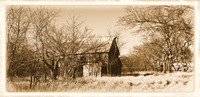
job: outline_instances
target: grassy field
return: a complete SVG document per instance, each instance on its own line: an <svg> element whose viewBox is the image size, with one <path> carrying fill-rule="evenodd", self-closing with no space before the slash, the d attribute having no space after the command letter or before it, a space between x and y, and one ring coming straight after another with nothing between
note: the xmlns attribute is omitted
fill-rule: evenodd
<svg viewBox="0 0 200 97"><path fill-rule="evenodd" d="M33 89L29 89L29 81L23 80L25 81L17 81L13 82L9 81L7 83L7 91L10 92L189 92L193 91L194 85L194 80L193 73L191 72L177 72L175 73L164 74L162 73L156 74L144 76L145 75L133 76L112 77L101 77L97 78L93 77L86 77L78 78L74 81L66 81L60 80L52 82L44 83L44 82L39 84Z"/></svg>

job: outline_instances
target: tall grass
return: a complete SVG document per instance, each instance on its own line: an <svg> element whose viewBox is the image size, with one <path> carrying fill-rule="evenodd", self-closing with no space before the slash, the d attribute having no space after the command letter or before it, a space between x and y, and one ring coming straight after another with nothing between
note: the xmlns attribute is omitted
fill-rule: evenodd
<svg viewBox="0 0 200 97"><path fill-rule="evenodd" d="M53 82L51 81L46 83L42 82L31 89L29 87L29 81L7 81L7 88L8 92L189 92L193 91L194 84L193 83L194 79L193 74L192 72L187 73L181 72L177 72L177 73L149 75L143 76L145 75L136 76L132 76L112 77L84 77L78 78L75 80L58 80Z"/></svg>

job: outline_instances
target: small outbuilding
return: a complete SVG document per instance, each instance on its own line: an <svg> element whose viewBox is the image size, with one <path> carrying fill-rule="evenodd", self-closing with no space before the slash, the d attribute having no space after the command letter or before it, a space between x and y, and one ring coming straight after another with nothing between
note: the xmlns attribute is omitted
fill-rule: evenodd
<svg viewBox="0 0 200 97"><path fill-rule="evenodd" d="M78 54L79 57L82 62L80 67L82 71L80 71L83 77L89 77L89 76L93 77L110 76L119 76L121 75L121 71L122 65L121 61L119 57L120 53L118 48L116 40L117 38L115 37L112 42L111 46L109 47L111 48L106 51L102 52L96 52L86 53Z"/></svg>

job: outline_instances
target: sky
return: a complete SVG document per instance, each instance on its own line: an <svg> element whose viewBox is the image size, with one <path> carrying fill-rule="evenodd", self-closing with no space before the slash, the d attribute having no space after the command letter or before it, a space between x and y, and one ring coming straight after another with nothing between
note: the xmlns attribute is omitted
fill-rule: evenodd
<svg viewBox="0 0 200 97"><path fill-rule="evenodd" d="M108 36L107 31L109 29L111 29L111 31L118 31L118 28L120 28L123 26L120 26L117 22L120 16L121 16L125 15L124 6L120 5L79 5L75 6L69 5L64 5L62 6L50 6L52 7L61 10L61 11L59 15L56 20L57 24L65 24L67 19L68 18L73 15L78 16L79 16L81 20L84 20L86 25L91 29L92 29L92 33L95 34L100 37ZM127 30L119 30L121 34L120 40L121 40L126 43L125 44L120 50L121 55L126 55L130 53L130 51L133 47L133 46L137 45L141 43L141 36L139 35L135 36L132 34Z"/></svg>

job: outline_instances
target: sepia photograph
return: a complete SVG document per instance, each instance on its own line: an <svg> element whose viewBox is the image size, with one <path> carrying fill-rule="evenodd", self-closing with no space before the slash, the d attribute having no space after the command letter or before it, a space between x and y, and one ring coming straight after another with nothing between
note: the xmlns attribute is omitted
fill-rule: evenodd
<svg viewBox="0 0 200 97"><path fill-rule="evenodd" d="M195 7L192 5L6 5L6 63L6 91L10 93L15 92L61 92L102 93L116 93L120 92L125 93L141 93L145 92L156 93L173 93L177 92L184 93L189 93L194 92L195 86L195 60L194 56L195 46L194 40L195 36Z"/></svg>

